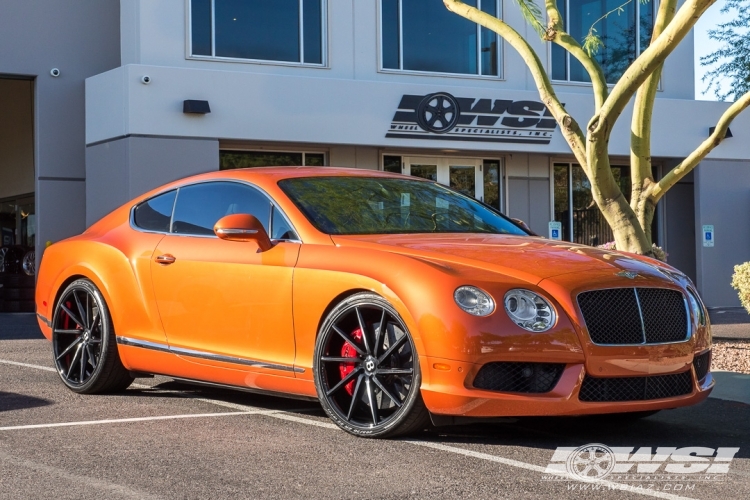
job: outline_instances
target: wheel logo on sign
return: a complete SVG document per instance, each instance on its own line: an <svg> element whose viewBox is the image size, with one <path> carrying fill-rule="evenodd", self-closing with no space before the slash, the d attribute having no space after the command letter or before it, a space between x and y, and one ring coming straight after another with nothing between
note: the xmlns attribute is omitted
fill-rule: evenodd
<svg viewBox="0 0 750 500"><path fill-rule="evenodd" d="M603 479L611 473L616 463L614 452L608 446L601 444L588 444L579 447L570 454L566 463L567 473L576 478L586 481L594 481Z"/></svg>
<svg viewBox="0 0 750 500"><path fill-rule="evenodd" d="M419 103L417 110L417 122L421 128L427 131L440 134L448 132L456 126L460 113L458 101L450 94L441 92L428 95Z"/></svg>

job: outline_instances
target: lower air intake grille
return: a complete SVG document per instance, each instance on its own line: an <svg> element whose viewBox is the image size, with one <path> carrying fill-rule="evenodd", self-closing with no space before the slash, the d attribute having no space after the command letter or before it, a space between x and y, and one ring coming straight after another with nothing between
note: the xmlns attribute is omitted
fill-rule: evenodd
<svg viewBox="0 0 750 500"><path fill-rule="evenodd" d="M704 379L710 370L711 356L711 352L710 350L694 357L693 365L696 373L696 377L699 382Z"/></svg>
<svg viewBox="0 0 750 500"><path fill-rule="evenodd" d="M483 365L474 379L474 387L487 390L507 392L530 393L545 393L551 391L559 381L566 364L554 363L501 362L494 362Z"/></svg>
<svg viewBox="0 0 750 500"><path fill-rule="evenodd" d="M586 376L580 389L579 400L587 402L613 402L654 400L690 394L693 388L691 372L687 371L679 374L639 377L598 378Z"/></svg>

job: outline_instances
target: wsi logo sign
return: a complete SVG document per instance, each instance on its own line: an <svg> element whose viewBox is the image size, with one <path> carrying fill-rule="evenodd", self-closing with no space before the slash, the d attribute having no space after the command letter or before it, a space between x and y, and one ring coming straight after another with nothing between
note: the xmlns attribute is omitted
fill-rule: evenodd
<svg viewBox="0 0 750 500"><path fill-rule="evenodd" d="M514 100L456 97L444 91L426 95L403 95L386 136L390 138L428 139L549 144L557 124L549 111L542 102L528 100L512 101Z"/></svg>
<svg viewBox="0 0 750 500"><path fill-rule="evenodd" d="M545 471L544 479L554 480L601 481L675 481L681 479L695 481L715 481L723 478L729 471L730 464L740 448L674 447L659 447L653 452L651 447L610 447L604 444L592 443L575 448L569 447L558 447L552 457Z"/></svg>

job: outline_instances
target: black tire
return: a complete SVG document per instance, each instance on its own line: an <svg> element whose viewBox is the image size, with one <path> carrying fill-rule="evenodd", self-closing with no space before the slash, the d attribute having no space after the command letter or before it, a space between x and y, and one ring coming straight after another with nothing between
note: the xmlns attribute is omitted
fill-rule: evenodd
<svg viewBox="0 0 750 500"><path fill-rule="evenodd" d="M53 312L52 327L53 359L62 382L72 391L83 394L92 394L113 393L125 390L134 380L122 364L118 352L114 330L107 306L102 295L93 283L86 279L79 279L68 285L61 294Z"/></svg>
<svg viewBox="0 0 750 500"><path fill-rule="evenodd" d="M428 425L429 415L420 393L421 378L417 352L410 334L396 310L384 298L372 293L359 293L349 297L334 307L322 324L316 343L313 368L315 385L322 407L334 423L347 432L357 436L375 438L386 438L409 434L423 429ZM384 336L381 326L385 323Z"/></svg>
<svg viewBox="0 0 750 500"><path fill-rule="evenodd" d="M18 288L5 288L4 299L9 300L17 301L21 300L21 290Z"/></svg>

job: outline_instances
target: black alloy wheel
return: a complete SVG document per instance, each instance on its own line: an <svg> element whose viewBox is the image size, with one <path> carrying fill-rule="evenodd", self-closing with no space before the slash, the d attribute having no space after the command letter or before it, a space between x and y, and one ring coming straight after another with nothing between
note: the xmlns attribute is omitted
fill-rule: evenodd
<svg viewBox="0 0 750 500"><path fill-rule="evenodd" d="M100 292L90 280L81 279L73 282L65 288L56 304L52 321L52 333L53 355L57 371L64 384L74 392L85 394L116 392L124 390L132 383L133 379L120 361L114 334L108 309Z"/></svg>
<svg viewBox="0 0 750 500"><path fill-rule="evenodd" d="M369 437L392 437L423 429L427 424L429 416L420 394L421 379L417 354L411 335L396 310L380 296L370 293L359 293L346 299L335 307L324 321L316 343L314 366L315 384L321 404L328 415L342 429L354 435Z"/></svg>

